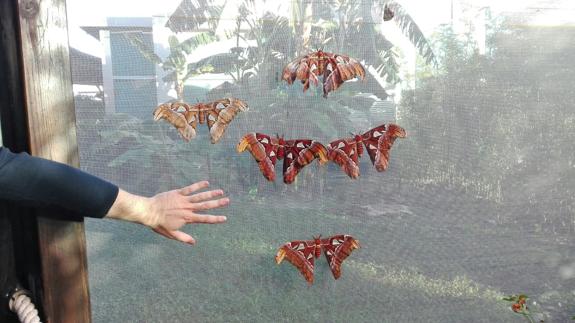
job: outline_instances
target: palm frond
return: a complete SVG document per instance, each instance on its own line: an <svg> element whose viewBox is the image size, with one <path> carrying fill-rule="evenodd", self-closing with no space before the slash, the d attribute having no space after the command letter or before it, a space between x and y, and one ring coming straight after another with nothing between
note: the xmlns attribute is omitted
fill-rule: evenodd
<svg viewBox="0 0 575 323"><path fill-rule="evenodd" d="M182 2L170 17L165 26L177 33L180 32L194 31L203 24L207 22L213 31L217 26L223 7L215 5L213 0L183 0Z"/></svg>
<svg viewBox="0 0 575 323"><path fill-rule="evenodd" d="M399 3L385 1L381 8L384 8L385 3L393 11L394 15L393 21L394 20L404 34L417 49L419 53L425 60L427 64L438 65L436 57L430 44L423 33L414 20Z"/></svg>
<svg viewBox="0 0 575 323"><path fill-rule="evenodd" d="M146 44L143 38L143 34L140 32L130 32L128 33L124 33L123 35L132 45L138 49L145 58L152 62L156 64L161 64L162 62L160 57L154 53L153 47Z"/></svg>
<svg viewBox="0 0 575 323"><path fill-rule="evenodd" d="M212 32L204 32L189 38L180 43L180 47L186 54L190 54L194 50L201 46L209 44L214 42L218 40L218 37Z"/></svg>
<svg viewBox="0 0 575 323"><path fill-rule="evenodd" d="M208 68L209 67L211 73L229 73L235 69L238 65L243 64L246 60L240 60L236 54L230 53L222 53L220 54L216 54L203 59L197 62L188 64L187 68L188 68L189 73L196 73L196 71Z"/></svg>
<svg viewBox="0 0 575 323"><path fill-rule="evenodd" d="M386 82L390 84L394 85L400 82L401 80L399 76L399 65L397 61L398 54L391 48L390 49L381 51L380 53L381 61L381 65L376 67L376 71L381 75L386 75Z"/></svg>

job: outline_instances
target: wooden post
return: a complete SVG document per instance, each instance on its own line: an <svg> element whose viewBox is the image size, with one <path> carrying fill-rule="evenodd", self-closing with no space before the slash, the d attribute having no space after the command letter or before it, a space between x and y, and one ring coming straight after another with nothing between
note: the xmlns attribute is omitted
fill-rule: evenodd
<svg viewBox="0 0 575 323"><path fill-rule="evenodd" d="M40 295L42 295L37 233L37 222L31 209L3 201L0 204L0 322L7 323L18 323L17 318L8 311L6 295L18 285L31 291L33 303L40 305ZM24 97L21 73L21 58L20 51L18 10L16 1L0 1L0 57L0 120L2 136L2 146L9 148L14 152L28 151L28 140L26 114L23 107ZM39 313L43 315L42 307L38 306Z"/></svg>
<svg viewBox="0 0 575 323"><path fill-rule="evenodd" d="M69 56L66 10L65 0L19 0L18 5L19 11L21 47L27 116L31 154L75 166L80 165L76 139L75 116ZM48 322L91 322L88 283L85 236L83 223L53 220L39 216L38 231L43 287L43 305Z"/></svg>

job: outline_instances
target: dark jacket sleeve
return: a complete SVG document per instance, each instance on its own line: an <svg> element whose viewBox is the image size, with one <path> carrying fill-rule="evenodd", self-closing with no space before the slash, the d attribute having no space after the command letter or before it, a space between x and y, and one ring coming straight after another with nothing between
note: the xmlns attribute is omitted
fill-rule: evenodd
<svg viewBox="0 0 575 323"><path fill-rule="evenodd" d="M31 156L26 153L14 154L6 148L0 147L0 199L19 202L33 206L57 206L88 217L104 217L116 199L118 192L118 187L104 180L67 165Z"/></svg>

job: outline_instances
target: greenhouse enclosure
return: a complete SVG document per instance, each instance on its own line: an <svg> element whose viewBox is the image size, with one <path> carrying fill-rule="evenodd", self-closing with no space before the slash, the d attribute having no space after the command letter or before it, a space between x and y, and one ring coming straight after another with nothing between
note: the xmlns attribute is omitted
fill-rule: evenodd
<svg viewBox="0 0 575 323"><path fill-rule="evenodd" d="M80 251L85 250L86 308L94 322L567 322L575 318L575 143L575 65L575 3L567 0L393 0L228 0L94 1L57 1L67 29L70 71L62 74L72 86L68 89L75 111L75 129L68 131L77 145L79 168L144 197L206 180L230 197L230 206L213 212L228 216L226 224L184 227L198 242L192 247L157 235L148 228L124 222L88 218L77 229Z"/></svg>

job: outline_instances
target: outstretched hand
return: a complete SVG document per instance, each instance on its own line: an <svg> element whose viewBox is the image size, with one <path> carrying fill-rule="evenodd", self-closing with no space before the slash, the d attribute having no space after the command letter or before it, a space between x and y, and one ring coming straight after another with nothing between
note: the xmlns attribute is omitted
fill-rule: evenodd
<svg viewBox="0 0 575 323"><path fill-rule="evenodd" d="M227 217L195 213L229 205L229 198L217 198L224 194L222 190L214 190L197 193L196 192L209 186L208 181L202 181L180 189L160 193L150 198L146 198L128 193L120 189L117 198L107 215L109 217L140 223L149 227L157 233L169 238L193 245L196 241L192 236L180 230L185 224L200 223L207 223L211 224L224 223Z"/></svg>
<svg viewBox="0 0 575 323"><path fill-rule="evenodd" d="M226 216L220 216L200 214L196 213L198 211L204 211L229 205L229 198L224 198L214 199L223 195L223 190L214 190L193 194L193 193L209 186L208 181L202 181L180 189L161 193L151 198L151 202L149 216L147 226L151 227L154 231L166 237L190 244L195 244L195 239L190 235L179 230L182 227L187 224L198 223L205 223L212 224L226 222Z"/></svg>

